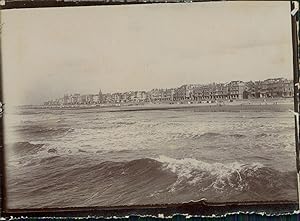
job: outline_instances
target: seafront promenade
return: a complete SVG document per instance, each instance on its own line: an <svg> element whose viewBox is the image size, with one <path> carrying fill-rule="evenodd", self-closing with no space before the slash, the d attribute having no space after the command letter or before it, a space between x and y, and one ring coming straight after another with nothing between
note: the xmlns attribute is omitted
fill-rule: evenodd
<svg viewBox="0 0 300 221"><path fill-rule="evenodd" d="M159 110L179 110L177 109L186 110L190 110L192 109L196 112L224 112L247 111L284 111L293 110L293 98L270 98L268 99L246 99L226 101L208 102L197 103L193 102L171 102L149 103L138 103L116 104L89 105L63 105L43 106L45 105L37 106L29 106L29 108L48 109L68 110L85 109L96 109L100 111L110 112L127 111L136 111Z"/></svg>

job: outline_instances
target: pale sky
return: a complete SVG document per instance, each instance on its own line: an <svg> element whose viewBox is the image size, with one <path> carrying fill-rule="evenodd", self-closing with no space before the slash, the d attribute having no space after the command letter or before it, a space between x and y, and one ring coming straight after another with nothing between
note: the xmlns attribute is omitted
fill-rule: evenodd
<svg viewBox="0 0 300 221"><path fill-rule="evenodd" d="M103 93L134 90L148 90L154 88L169 88L191 83L225 82L233 80L262 80L267 78L282 77L292 79L292 53L290 11L290 3L286 1L262 2L221 2L136 5L30 9L1 10L2 30L2 46L4 102L8 104L39 104L49 99L61 97L66 93L98 93L100 88Z"/></svg>

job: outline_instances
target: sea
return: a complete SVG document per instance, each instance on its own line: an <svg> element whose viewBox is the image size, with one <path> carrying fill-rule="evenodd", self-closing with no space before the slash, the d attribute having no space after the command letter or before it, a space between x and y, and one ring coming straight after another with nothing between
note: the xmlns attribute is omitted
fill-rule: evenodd
<svg viewBox="0 0 300 221"><path fill-rule="evenodd" d="M4 113L7 200L7 208L43 208L97 206L141 205L156 204L181 203L203 200L210 202L280 201L284 200L297 201L295 149L295 138L294 115L287 109L279 111L272 107L265 111L253 110L214 112L191 109L148 110L138 111L100 111L96 108L92 109L49 109L21 107Z"/></svg>

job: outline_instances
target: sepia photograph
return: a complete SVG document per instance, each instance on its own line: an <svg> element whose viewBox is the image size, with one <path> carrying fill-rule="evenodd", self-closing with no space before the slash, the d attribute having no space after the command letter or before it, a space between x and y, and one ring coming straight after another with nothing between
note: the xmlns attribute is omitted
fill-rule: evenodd
<svg viewBox="0 0 300 221"><path fill-rule="evenodd" d="M6 182L6 208L12 209L87 207L94 206L104 207L199 202L259 202L282 201L297 202L297 182L295 142L293 59L290 1L221 1L214 2L114 5L81 7L14 9L1 11L2 33L1 32L5 170Z"/></svg>

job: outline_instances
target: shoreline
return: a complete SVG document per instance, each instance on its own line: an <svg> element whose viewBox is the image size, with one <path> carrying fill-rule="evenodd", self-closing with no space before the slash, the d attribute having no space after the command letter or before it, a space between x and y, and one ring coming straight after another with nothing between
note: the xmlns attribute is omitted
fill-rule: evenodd
<svg viewBox="0 0 300 221"><path fill-rule="evenodd" d="M189 110L194 109L195 112L229 112L252 111L270 111L279 112L293 110L294 102L293 98L289 98L287 99L262 99L240 100L235 100L232 102L226 101L228 102L202 103L162 103L153 103L139 104L117 105L108 105L104 106L96 105L82 105L60 106L23 106L20 108L29 109L35 109L58 110L76 110L95 109L101 112L114 112L137 111L143 111L166 110Z"/></svg>

